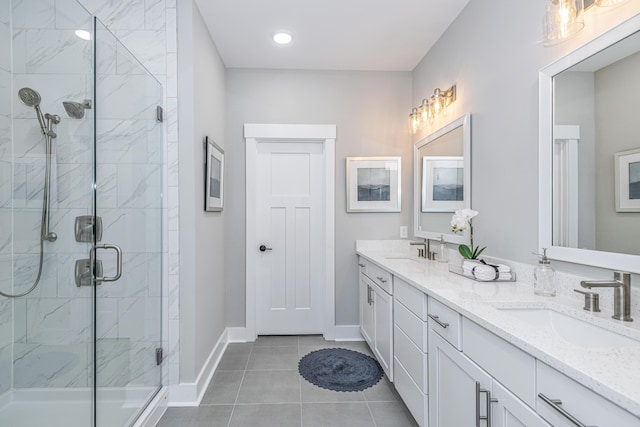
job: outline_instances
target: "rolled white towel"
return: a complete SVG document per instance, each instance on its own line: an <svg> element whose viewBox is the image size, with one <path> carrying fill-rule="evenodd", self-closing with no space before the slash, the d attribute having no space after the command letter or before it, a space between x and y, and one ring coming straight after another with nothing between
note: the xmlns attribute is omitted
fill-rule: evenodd
<svg viewBox="0 0 640 427"><path fill-rule="evenodd" d="M473 274L476 279L482 281L490 281L495 280L499 278L499 272L493 266L480 264L473 268Z"/></svg>

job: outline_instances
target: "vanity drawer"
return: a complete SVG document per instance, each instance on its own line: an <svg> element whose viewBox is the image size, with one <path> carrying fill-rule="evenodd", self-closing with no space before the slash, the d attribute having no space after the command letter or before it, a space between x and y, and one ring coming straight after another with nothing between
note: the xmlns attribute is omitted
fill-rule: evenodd
<svg viewBox="0 0 640 427"><path fill-rule="evenodd" d="M379 286L386 292L390 295L392 295L392 275L387 271L381 268L375 264L361 258L360 259L360 264L364 264L366 267L361 267L364 274L368 276L371 280Z"/></svg>
<svg viewBox="0 0 640 427"><path fill-rule="evenodd" d="M407 407L420 427L426 427L428 423L428 418L427 414L428 408L428 404L427 395L423 394L420 389L411 378L401 363L396 357L394 360L394 371L395 375L394 382L395 387Z"/></svg>
<svg viewBox="0 0 640 427"><path fill-rule="evenodd" d="M433 298L428 298L428 318L429 328L433 330L441 336L456 348L461 351L461 315L454 310L450 308Z"/></svg>
<svg viewBox="0 0 640 427"><path fill-rule="evenodd" d="M427 295L416 288L410 285L401 279L394 277L394 298L399 301L414 314L424 321L427 321Z"/></svg>
<svg viewBox="0 0 640 427"><path fill-rule="evenodd" d="M526 353L482 327L466 318L462 318L462 349L465 354L505 386L515 395L533 408L536 400L535 388L536 363L535 358Z"/></svg>
<svg viewBox="0 0 640 427"><path fill-rule="evenodd" d="M394 301L394 322L397 327L405 333L408 337L421 351L426 353L428 350L428 332L427 323L422 321L403 304L395 298Z"/></svg>
<svg viewBox="0 0 640 427"><path fill-rule="evenodd" d="M562 403L561 408L587 426L607 427L611 426L620 427L636 427L640 426L640 420L623 409L540 361L537 361L537 413L555 427L574 427L575 425L541 398L541 394L552 400L559 399Z"/></svg>
<svg viewBox="0 0 640 427"><path fill-rule="evenodd" d="M423 393L428 390L428 383L427 354L422 352L396 324L394 334L394 354L397 360L402 364L406 371Z"/></svg>

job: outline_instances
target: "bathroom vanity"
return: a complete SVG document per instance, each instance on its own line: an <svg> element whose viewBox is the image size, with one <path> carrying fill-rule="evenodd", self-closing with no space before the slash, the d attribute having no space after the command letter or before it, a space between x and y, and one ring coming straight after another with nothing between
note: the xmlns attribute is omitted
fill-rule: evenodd
<svg viewBox="0 0 640 427"><path fill-rule="evenodd" d="M602 307L602 313L583 312L579 299L565 296L547 298L534 295L532 284L516 282L478 282L449 272L447 264L416 258L406 242L376 242L358 241L357 248L360 270L361 326L363 335L409 409L420 426L440 427L461 426L557 426L640 427L640 328L637 322L622 323L611 320L611 307Z"/></svg>

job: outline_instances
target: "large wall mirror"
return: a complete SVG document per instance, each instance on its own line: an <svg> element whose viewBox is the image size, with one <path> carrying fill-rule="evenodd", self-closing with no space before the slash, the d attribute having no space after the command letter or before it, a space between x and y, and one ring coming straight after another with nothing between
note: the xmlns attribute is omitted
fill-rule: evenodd
<svg viewBox="0 0 640 427"><path fill-rule="evenodd" d="M466 114L414 144L414 236L431 239L438 239L443 236L445 241L458 244L467 243L467 236L453 235L450 224L452 215L457 209L470 208L471 194L470 146L471 142L470 133L470 115Z"/></svg>
<svg viewBox="0 0 640 427"><path fill-rule="evenodd" d="M541 71L540 82L540 247L552 247L548 252L551 258L577 263L640 273L640 106L640 17L637 16L596 39Z"/></svg>

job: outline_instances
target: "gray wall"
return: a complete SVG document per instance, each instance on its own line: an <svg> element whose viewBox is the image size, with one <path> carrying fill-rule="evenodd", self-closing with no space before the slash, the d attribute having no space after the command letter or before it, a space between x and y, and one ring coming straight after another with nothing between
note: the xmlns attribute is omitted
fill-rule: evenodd
<svg viewBox="0 0 640 427"><path fill-rule="evenodd" d="M226 273L227 291L227 326L245 326L245 143L243 137L243 123L337 124L336 154L336 231L336 323L342 325L358 325L358 285L355 249L355 239L398 239L400 225L410 225L411 193L411 147L407 124L411 97L411 72L340 72L231 69L227 71L227 121L226 144L228 189L226 202L228 211L226 242L228 260ZM345 159L349 156L402 156L402 213L346 213L345 176Z"/></svg>
<svg viewBox="0 0 640 427"><path fill-rule="evenodd" d="M578 248L596 249L596 231L595 216L596 212L595 199L595 101L594 97L595 87L594 72L565 72L554 78L554 124L559 125L580 125L580 140L578 146L578 157L579 165L578 178L579 184L578 207L579 214L578 223Z"/></svg>
<svg viewBox="0 0 640 427"><path fill-rule="evenodd" d="M225 149L225 68L195 3L190 0L180 2L178 11L179 27L178 39L180 56L178 88L179 94L179 129L180 141L179 149L180 215L180 382L194 382L213 348L223 333L226 326L225 295L225 259L224 234L226 210L221 213L204 212L204 165L203 139L207 135Z"/></svg>
<svg viewBox="0 0 640 427"><path fill-rule="evenodd" d="M595 72L597 140L595 176L596 188L596 232L597 246L599 250L636 254L640 254L640 212L615 212L614 185L614 153L639 148L640 122L638 118L638 99L640 95L640 80L637 73L640 68L640 52Z"/></svg>
<svg viewBox="0 0 640 427"><path fill-rule="evenodd" d="M638 11L638 5L629 3L605 13L594 7L587 12L585 29L572 39L553 47L545 48L542 44L541 18L544 12L546 0L519 2L508 0L495 0L490 2L471 1L452 25L420 63L413 72L413 104L415 105L436 87L444 89L457 82L457 101L452 106L450 114L454 118L466 111L472 113L472 206L481 213L474 221L475 242L487 247L485 254L533 264L536 257L530 253L538 248L538 71ZM416 135L414 141L419 139L424 135Z"/></svg>

